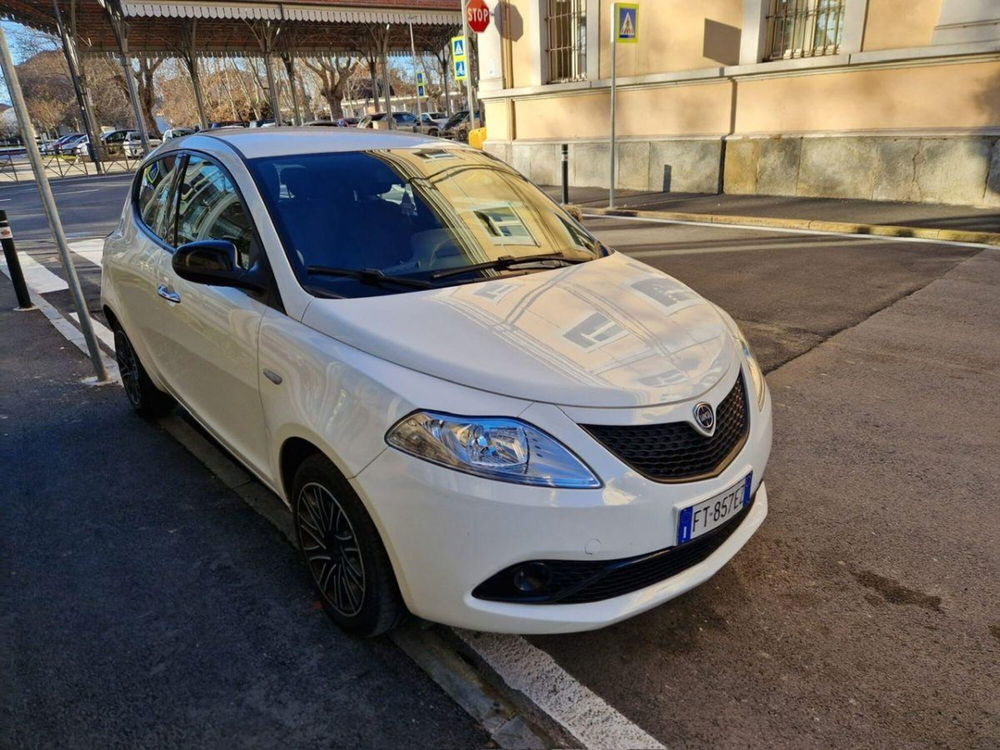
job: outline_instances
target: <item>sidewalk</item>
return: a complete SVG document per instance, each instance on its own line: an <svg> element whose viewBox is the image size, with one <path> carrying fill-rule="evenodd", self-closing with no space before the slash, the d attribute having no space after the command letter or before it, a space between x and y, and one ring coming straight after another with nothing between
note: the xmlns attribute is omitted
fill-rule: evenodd
<svg viewBox="0 0 1000 750"><path fill-rule="evenodd" d="M79 380L91 374L86 358L60 336L39 312L17 313L9 280L0 279L0 487L0 747L234 746L484 747L489 738L405 655L384 638L361 642L338 631L320 610L294 549L271 526L164 430L132 413L120 388L83 386Z"/></svg>
<svg viewBox="0 0 1000 750"><path fill-rule="evenodd" d="M755 195L656 193L616 190L616 208L635 211L641 216L653 211L663 215L659 218L686 219L777 227L878 234L1000 244L1000 209L993 209L951 205ZM570 201L584 209L607 209L608 190L600 188L570 188ZM544 186L544 190L557 200L561 200L561 186Z"/></svg>

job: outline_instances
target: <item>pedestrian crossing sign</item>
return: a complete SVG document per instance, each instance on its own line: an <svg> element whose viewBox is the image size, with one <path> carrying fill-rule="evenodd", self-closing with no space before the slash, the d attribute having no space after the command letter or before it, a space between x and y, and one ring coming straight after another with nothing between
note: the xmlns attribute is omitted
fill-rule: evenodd
<svg viewBox="0 0 1000 750"><path fill-rule="evenodd" d="M615 39L616 43L637 43L638 39L638 5L631 3L615 3L613 7L614 9L615 27Z"/></svg>
<svg viewBox="0 0 1000 750"><path fill-rule="evenodd" d="M426 97L425 87L422 84L417 86L417 92L418 98L422 98L421 99Z"/></svg>
<svg viewBox="0 0 1000 750"><path fill-rule="evenodd" d="M416 81L418 85L422 85L424 82L424 76L423 72L418 71L416 74Z"/></svg>
<svg viewBox="0 0 1000 750"><path fill-rule="evenodd" d="M451 38L451 46L454 72L454 76L457 81L466 80L467 74L466 41L464 36L460 35Z"/></svg>

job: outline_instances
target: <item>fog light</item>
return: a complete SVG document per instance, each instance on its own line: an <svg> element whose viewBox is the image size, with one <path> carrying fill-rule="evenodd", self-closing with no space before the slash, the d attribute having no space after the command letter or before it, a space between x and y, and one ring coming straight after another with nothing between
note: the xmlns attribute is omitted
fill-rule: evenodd
<svg viewBox="0 0 1000 750"><path fill-rule="evenodd" d="M539 562L532 562L519 567L513 574L513 584L515 588L523 593L529 594L536 593L546 588L551 580L551 571L545 563Z"/></svg>

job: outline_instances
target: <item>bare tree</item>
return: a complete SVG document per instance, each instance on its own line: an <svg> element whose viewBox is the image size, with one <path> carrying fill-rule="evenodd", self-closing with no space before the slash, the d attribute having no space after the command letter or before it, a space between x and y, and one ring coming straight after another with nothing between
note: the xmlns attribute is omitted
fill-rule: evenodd
<svg viewBox="0 0 1000 750"><path fill-rule="evenodd" d="M154 83L154 77L157 70L163 63L165 58L160 57L138 56L138 70L130 64L128 67L136 82L140 106L149 136L159 136L159 131L154 112L157 101ZM127 85L122 74L119 78L119 85L127 97Z"/></svg>
<svg viewBox="0 0 1000 750"><path fill-rule="evenodd" d="M331 119L335 120L343 117L342 101L346 92L350 80L360 65L360 61L352 57L331 56L327 58L318 58L314 60L303 58L303 62L317 77L319 84L319 92L327 102Z"/></svg>

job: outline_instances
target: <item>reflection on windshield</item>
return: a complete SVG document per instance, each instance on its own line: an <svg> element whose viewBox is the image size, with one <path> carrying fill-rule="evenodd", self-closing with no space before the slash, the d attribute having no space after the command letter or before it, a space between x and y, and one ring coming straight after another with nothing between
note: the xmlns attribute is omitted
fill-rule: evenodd
<svg viewBox="0 0 1000 750"><path fill-rule="evenodd" d="M599 243L537 188L498 160L474 150L431 148L284 156L253 160L250 166L277 226L288 255L301 280L308 278L307 267L314 266L380 271L386 275L430 279L436 272L482 264L509 257L561 255L570 261L588 260L604 253ZM309 278L309 285L320 285L339 295L351 297L403 292L399 286L362 284L356 278L345 277ZM468 282L504 274L504 269L483 269L454 279Z"/></svg>

